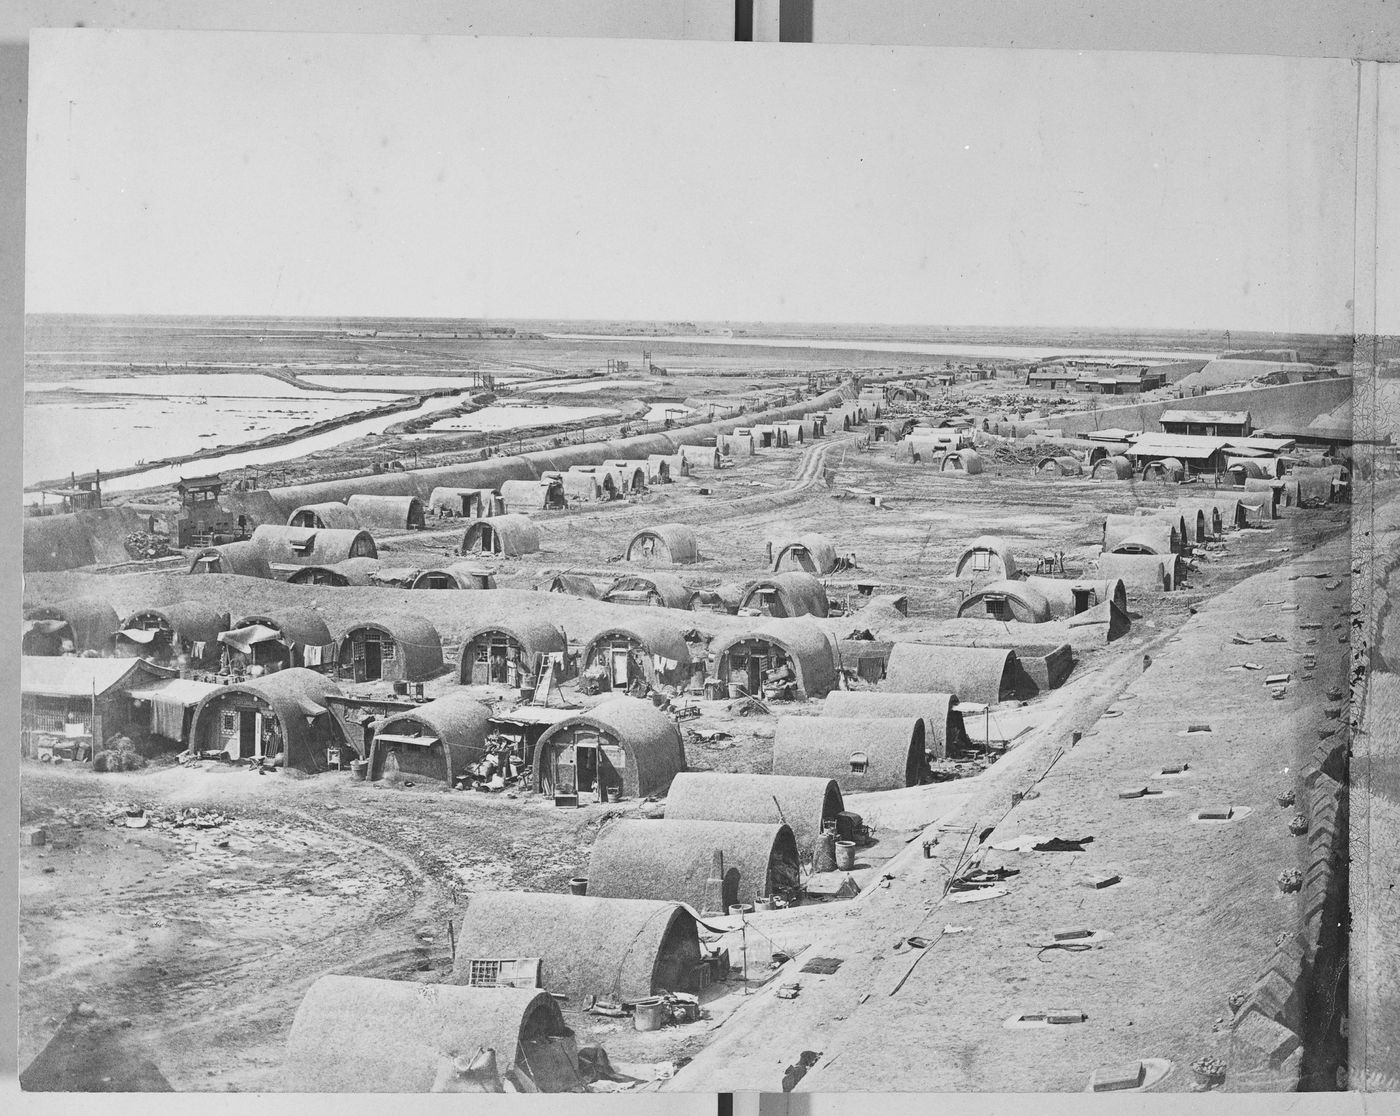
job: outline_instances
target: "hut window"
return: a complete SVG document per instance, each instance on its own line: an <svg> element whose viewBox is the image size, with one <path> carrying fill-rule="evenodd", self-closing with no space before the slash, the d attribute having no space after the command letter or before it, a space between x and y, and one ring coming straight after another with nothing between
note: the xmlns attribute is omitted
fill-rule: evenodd
<svg viewBox="0 0 1400 1116"><path fill-rule="evenodd" d="M393 661L396 657L396 641L391 638L380 637L380 645L381 661Z"/></svg>
<svg viewBox="0 0 1400 1116"><path fill-rule="evenodd" d="M475 655L475 662L484 664L489 662L489 644L484 642L477 644Z"/></svg>
<svg viewBox="0 0 1400 1116"><path fill-rule="evenodd" d="M991 555L989 551L980 550L974 552L972 556L972 569L975 571L989 571L991 567Z"/></svg>
<svg viewBox="0 0 1400 1116"><path fill-rule="evenodd" d="M862 774L866 772L868 760L866 752L862 751L852 752L850 759L850 772L853 774Z"/></svg>
<svg viewBox="0 0 1400 1116"><path fill-rule="evenodd" d="M310 553L314 545L315 537L313 534L302 538L293 538L290 542L291 548L299 555L305 556Z"/></svg>
<svg viewBox="0 0 1400 1116"><path fill-rule="evenodd" d="M986 614L999 620L1006 620L1010 618L1010 612L1006 597L998 595L989 595L985 597Z"/></svg>
<svg viewBox="0 0 1400 1116"><path fill-rule="evenodd" d="M237 733L238 729L238 717L237 713L231 710L224 710L221 714L221 733L225 736L230 736Z"/></svg>

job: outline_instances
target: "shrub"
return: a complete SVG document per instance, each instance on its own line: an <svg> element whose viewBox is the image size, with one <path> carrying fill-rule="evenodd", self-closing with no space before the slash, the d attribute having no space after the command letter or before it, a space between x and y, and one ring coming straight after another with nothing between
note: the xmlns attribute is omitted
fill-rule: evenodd
<svg viewBox="0 0 1400 1116"><path fill-rule="evenodd" d="M93 770L99 772L118 772L138 770L148 765L146 759L134 751L106 749L95 753L92 763Z"/></svg>

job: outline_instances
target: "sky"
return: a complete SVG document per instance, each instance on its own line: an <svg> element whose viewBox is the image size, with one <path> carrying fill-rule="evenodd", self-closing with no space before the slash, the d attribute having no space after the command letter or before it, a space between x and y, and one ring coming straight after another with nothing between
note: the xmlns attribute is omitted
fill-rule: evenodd
<svg viewBox="0 0 1400 1116"><path fill-rule="evenodd" d="M31 46L26 308L31 312L749 320L1350 332L1354 266L1356 68L1347 61L1188 55L701 43L346 35L36 30Z"/></svg>

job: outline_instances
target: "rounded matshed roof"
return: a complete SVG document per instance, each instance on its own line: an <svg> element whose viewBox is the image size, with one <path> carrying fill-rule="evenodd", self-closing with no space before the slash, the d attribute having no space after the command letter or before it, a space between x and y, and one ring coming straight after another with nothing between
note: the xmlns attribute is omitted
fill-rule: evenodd
<svg viewBox="0 0 1400 1116"><path fill-rule="evenodd" d="M837 563L837 555L834 543L824 535L810 532L798 536L776 540L773 545L773 557L772 570L780 571L789 554L796 548L805 549L812 561L817 575L824 575L834 571Z"/></svg>
<svg viewBox="0 0 1400 1116"><path fill-rule="evenodd" d="M773 747L773 774L814 776L835 779L845 792L887 790L919 785L927 774L927 731L922 717L788 717L777 718ZM856 770L853 760L858 756L865 757L864 771Z"/></svg>
<svg viewBox="0 0 1400 1116"><path fill-rule="evenodd" d="M60 620L68 624L74 635L75 650L103 650L110 635L118 630L120 618L110 604L97 598L85 597L68 599L52 605L35 606L25 610L23 615L25 620Z"/></svg>
<svg viewBox="0 0 1400 1116"><path fill-rule="evenodd" d="M195 642L213 642L219 634L230 629L230 613L216 604L204 601L182 601L166 605L150 606L133 611L121 623L122 628L134 627L133 621L144 614L162 617L171 631L183 638Z"/></svg>
<svg viewBox="0 0 1400 1116"><path fill-rule="evenodd" d="M481 1049L495 1050L498 1077L514 1067L522 1041L532 1036L571 1035L552 996L537 988L471 987L338 975L322 976L311 985L296 1012L287 1042L283 1080L285 1088L303 1092L334 1093L384 1092L432 1093L444 1056L469 1060Z"/></svg>
<svg viewBox="0 0 1400 1116"><path fill-rule="evenodd" d="M644 898L683 902L705 913L716 851L722 855L725 872L737 870L739 900L750 903L756 894L768 894L786 884L789 872L795 884L799 857L792 829L782 824L687 820L658 821L621 819L604 826L593 847L588 868L588 893L601 898Z"/></svg>
<svg viewBox="0 0 1400 1116"><path fill-rule="evenodd" d="M920 717L925 725L925 744L929 753L939 756L947 755L949 744L961 744L965 737L962 716L956 709L958 699L956 695L943 693L902 693L882 691L855 691L837 690L827 695L822 712L823 717L884 719L894 717Z"/></svg>
<svg viewBox="0 0 1400 1116"><path fill-rule="evenodd" d="M829 778L741 773L685 772L675 776L666 799L665 816L667 821L684 820L736 821L788 825L793 831L799 850L808 857L825 821L845 809L839 785Z"/></svg>
<svg viewBox="0 0 1400 1116"><path fill-rule="evenodd" d="M956 693L963 701L995 704L1014 689L1013 669L1016 659L1014 650L999 648L983 648L915 643L896 643L890 653L883 687L889 691L905 693Z"/></svg>
<svg viewBox="0 0 1400 1116"><path fill-rule="evenodd" d="M684 524L664 523L642 529L633 535L626 548L626 560L631 561L641 560L644 556L633 552L648 536L659 540L667 549L672 564L692 564L700 560L699 545L693 530Z"/></svg>
<svg viewBox="0 0 1400 1116"><path fill-rule="evenodd" d="M628 573L616 579L603 595L603 600L611 600L614 594L626 592L653 591L661 598L664 607L688 610L693 594L676 575L662 572L648 573Z"/></svg>
<svg viewBox="0 0 1400 1116"><path fill-rule="evenodd" d="M739 607L749 607L750 600L761 590L770 589L776 591L788 618L807 616L826 617L829 612L829 600L825 585L815 575L799 570L789 570L758 579L745 586Z"/></svg>
<svg viewBox="0 0 1400 1116"><path fill-rule="evenodd" d="M439 672L443 665L441 637L433 624L422 617L394 615L374 620L364 620L347 626L336 642L343 642L357 631L373 629L390 636L404 655L404 677L408 680L420 680L428 678Z"/></svg>
<svg viewBox="0 0 1400 1116"><path fill-rule="evenodd" d="M197 551L187 572L194 574L203 559L213 557L218 559L221 573L266 578L272 578L271 568L260 547L249 539L231 543L203 548Z"/></svg>
<svg viewBox="0 0 1400 1116"><path fill-rule="evenodd" d="M650 701L626 696L617 696L558 722L541 735L537 747L537 756L544 754L541 750L553 739L582 725L611 736L627 749L630 760L634 762L639 793L648 794L664 789L674 775L686 767L683 741L678 726ZM543 775L543 764L536 763L536 785Z"/></svg>
<svg viewBox="0 0 1400 1116"><path fill-rule="evenodd" d="M293 643L304 646L326 646L333 641L325 620L321 614L312 609L303 607L285 607L244 615L235 621L231 628L236 629L258 624L274 628Z"/></svg>
<svg viewBox="0 0 1400 1116"><path fill-rule="evenodd" d="M1017 602L1019 606L1018 612L1024 612L1024 618L1018 614L1014 619L1037 624L1051 620L1051 606L1045 595L1025 581L1000 580L980 586L965 598L958 610L959 617L972 613L979 608L985 608L986 597L999 595Z"/></svg>
<svg viewBox="0 0 1400 1116"><path fill-rule="evenodd" d="M567 640L565 632L559 627L542 617L533 615L520 615L510 619L479 623L470 627L462 638L460 645L464 656L469 645L485 634L499 631L509 636L521 645L527 655L562 653L567 651Z"/></svg>
<svg viewBox="0 0 1400 1116"><path fill-rule="evenodd" d="M809 697L821 697L837 686L837 656L831 640L824 630L811 621L800 619L774 619L751 628L730 633L712 644L711 654L717 662L737 643L756 640L771 643L783 650L793 661L798 674L798 687Z"/></svg>
<svg viewBox="0 0 1400 1116"><path fill-rule="evenodd" d="M391 733L395 731L394 726L416 722L430 729L446 744L479 747L484 743L492 710L485 704L465 694L451 692L443 696L410 709L393 712L384 717L377 731Z"/></svg>
<svg viewBox="0 0 1400 1116"><path fill-rule="evenodd" d="M346 504L335 501L302 505L294 510L288 518L289 525L300 515L307 513L315 516L323 528L359 530L362 526L360 518L354 509Z"/></svg>
<svg viewBox="0 0 1400 1116"><path fill-rule="evenodd" d="M626 619L600 630L588 638L585 649L585 659L591 654L595 646L607 638L618 636L630 639L639 644L649 653L684 664L692 662L691 654L680 627L667 619L656 616L657 609L629 608Z"/></svg>
<svg viewBox="0 0 1400 1116"><path fill-rule="evenodd" d="M694 917L676 902L524 892L479 892L469 896L456 933L456 964L450 979L452 984L465 983L472 959L506 956L540 957L542 986L550 992L566 994L573 1006L580 1009L591 995L616 1002L648 997L660 991L654 984L656 961L667 950L701 961Z"/></svg>
<svg viewBox="0 0 1400 1116"><path fill-rule="evenodd" d="M540 551L540 538L537 526L526 516L514 513L472 520L464 530L460 551L464 554L471 553L471 544L476 536L487 530L496 532L500 552L507 556L517 556Z"/></svg>
<svg viewBox="0 0 1400 1116"><path fill-rule="evenodd" d="M1003 538L997 536L982 535L976 538L966 547L959 558L955 568L955 576L962 576L966 565L972 560L973 555L984 552L994 554L1000 559L1007 577L1015 577L1017 570L1015 555Z"/></svg>

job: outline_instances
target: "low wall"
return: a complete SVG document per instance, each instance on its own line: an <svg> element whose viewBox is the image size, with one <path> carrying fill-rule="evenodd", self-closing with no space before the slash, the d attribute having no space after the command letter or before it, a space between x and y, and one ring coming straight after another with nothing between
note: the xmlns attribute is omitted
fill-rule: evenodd
<svg viewBox="0 0 1400 1116"><path fill-rule="evenodd" d="M1044 692L1062 685L1072 672L1074 661L1071 646L1067 643L1047 648L1020 647L1016 648L1016 665L1013 672L1018 696L1024 697Z"/></svg>
<svg viewBox="0 0 1400 1116"><path fill-rule="evenodd" d="M1254 429L1265 429L1271 425L1293 428L1304 428L1320 415L1332 411L1352 396L1353 384L1349 377L1247 389L1213 391L1205 394L1069 414L1049 419L1066 434L1081 434L1103 429L1158 430L1162 411L1187 407L1250 412ZM1016 424L1028 428L1030 424Z"/></svg>

